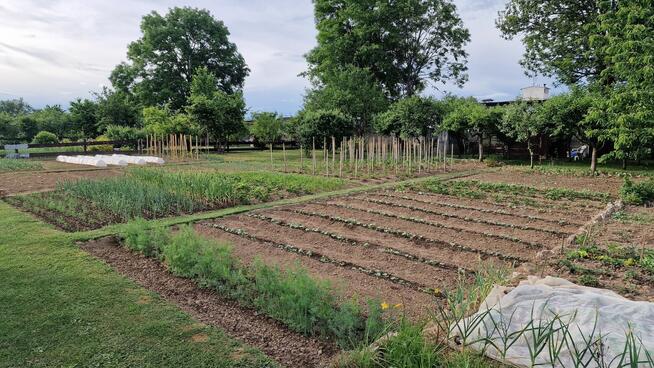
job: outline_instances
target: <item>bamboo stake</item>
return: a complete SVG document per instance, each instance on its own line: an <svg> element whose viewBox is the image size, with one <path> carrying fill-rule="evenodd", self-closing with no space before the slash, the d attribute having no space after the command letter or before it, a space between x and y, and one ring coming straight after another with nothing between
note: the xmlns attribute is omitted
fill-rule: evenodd
<svg viewBox="0 0 654 368"><path fill-rule="evenodd" d="M300 143L300 172L302 173L304 172L303 157L303 147Z"/></svg>
<svg viewBox="0 0 654 368"><path fill-rule="evenodd" d="M273 155L273 144L271 141L270 146L270 156L271 170L275 171L274 170Z"/></svg>
<svg viewBox="0 0 654 368"><path fill-rule="evenodd" d="M285 148L285 142L282 142L283 154L284 165L283 170L285 173L287 170L286 151Z"/></svg>
<svg viewBox="0 0 654 368"><path fill-rule="evenodd" d="M336 170L335 169L335 157L336 147L335 138L336 137L332 136L332 173L334 174Z"/></svg>
<svg viewBox="0 0 654 368"><path fill-rule="evenodd" d="M312 151L312 164L313 162L312 171L312 175L316 175L316 166L315 147L315 137L312 137L313 144Z"/></svg>

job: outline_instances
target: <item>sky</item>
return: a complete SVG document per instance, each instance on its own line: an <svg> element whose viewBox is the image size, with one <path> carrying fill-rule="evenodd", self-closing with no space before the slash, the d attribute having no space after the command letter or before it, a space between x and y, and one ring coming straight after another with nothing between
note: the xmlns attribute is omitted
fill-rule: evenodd
<svg viewBox="0 0 654 368"><path fill-rule="evenodd" d="M274 111L290 116L301 108L303 96L309 85L307 80L298 75L308 68L303 55L314 46L316 33L311 0L210 0L184 1L160 0L0 0L0 100L22 97L33 106L39 108L49 104L60 104L66 109L70 101L78 97L87 98L109 83L108 76L115 65L126 60L127 45L140 37L139 24L142 16L154 10L162 14L173 6L190 6L208 9L214 17L223 21L231 33L230 40L236 44L251 71L243 89L249 111ZM469 81L461 88L449 85L432 85L423 93L437 98L448 92L463 96L473 96L481 99L510 100L519 94L521 88L534 84L553 83L547 78L527 78L518 63L524 48L519 40L508 41L501 38L494 24L497 12L503 8L504 0L454 0L466 26L471 31L471 41L466 48L468 52Z"/></svg>

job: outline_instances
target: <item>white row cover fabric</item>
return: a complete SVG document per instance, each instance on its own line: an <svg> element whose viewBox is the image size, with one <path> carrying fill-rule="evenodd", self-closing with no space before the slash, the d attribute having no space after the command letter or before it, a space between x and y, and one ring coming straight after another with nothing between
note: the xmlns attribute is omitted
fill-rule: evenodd
<svg viewBox="0 0 654 368"><path fill-rule="evenodd" d="M609 290L580 286L564 279L552 277L540 278L531 276L514 288L495 286L476 314L450 327L450 334L474 348L497 360L502 360L501 350L507 351L504 360L518 366L533 367L530 351L535 351L539 333L546 330L555 331L536 358L535 365L553 367L618 367L626 345L628 332L631 331L639 349L640 366L649 367L646 350L654 358L654 303L629 300ZM511 347L498 349L487 341L492 341L497 346L506 346L507 335L528 327L524 334L517 333L512 336L520 336ZM561 349L555 364L551 364L550 351L555 351ZM592 339L594 343L590 349L583 351L589 345L583 341ZM591 356L601 348L603 352L598 359ZM576 347L564 340L566 328L568 342L575 341ZM630 359L626 355L622 364L628 363ZM556 321L549 326L549 321Z"/></svg>
<svg viewBox="0 0 654 368"><path fill-rule="evenodd" d="M104 168L108 165L125 166L129 164L144 165L148 163L161 164L165 164L164 160L158 157L150 156L132 156L117 154L112 155L102 155L88 156L84 155L68 156L61 155L57 157L56 161L74 164L87 165Z"/></svg>
<svg viewBox="0 0 654 368"><path fill-rule="evenodd" d="M101 159L90 156L80 156L82 155L74 156L65 156L61 155L56 157L56 161L61 162L75 164L84 165L88 165L96 167L100 167L102 168L107 167L107 163Z"/></svg>

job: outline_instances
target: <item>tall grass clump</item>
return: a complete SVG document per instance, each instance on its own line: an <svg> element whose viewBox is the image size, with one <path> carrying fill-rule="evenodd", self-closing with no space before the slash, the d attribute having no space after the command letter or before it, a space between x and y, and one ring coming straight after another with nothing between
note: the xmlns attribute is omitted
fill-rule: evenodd
<svg viewBox="0 0 654 368"><path fill-rule="evenodd" d="M311 336L321 336L334 339L338 345L344 348L355 346L368 336L378 337L384 327L381 308L377 307L380 303L370 302L366 312L355 299L348 300L344 298L327 282L311 277L306 270L297 265L283 270L278 267L268 265L259 260L248 266L243 264L234 256L230 245L209 240L196 233L191 226L182 226L173 234L163 235L158 228L151 228L142 218L129 223L123 234L123 243L130 248L153 257L159 255L172 274L196 280L201 287L213 288L247 306L252 307L283 323L293 330ZM163 245L160 239L165 239Z"/></svg>
<svg viewBox="0 0 654 368"><path fill-rule="evenodd" d="M624 183L620 191L620 196L625 203L635 205L642 205L654 201L654 178L651 178L645 181L635 183L626 177Z"/></svg>

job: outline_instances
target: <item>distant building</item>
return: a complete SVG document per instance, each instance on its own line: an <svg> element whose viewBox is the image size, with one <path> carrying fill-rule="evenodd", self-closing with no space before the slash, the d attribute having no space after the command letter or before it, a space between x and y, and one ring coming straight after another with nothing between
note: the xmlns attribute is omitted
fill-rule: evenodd
<svg viewBox="0 0 654 368"><path fill-rule="evenodd" d="M537 85L526 87L521 89L521 93L518 100L495 101L492 99L484 99L480 102L485 105L489 107L494 106L498 106L507 105L513 103L517 101L526 101L541 102L549 99L549 95L550 89L545 84L541 86L535 86Z"/></svg>
<svg viewBox="0 0 654 368"><path fill-rule="evenodd" d="M526 87L521 89L521 100L528 101L543 101L548 99L550 90L546 85L541 86L534 86Z"/></svg>

